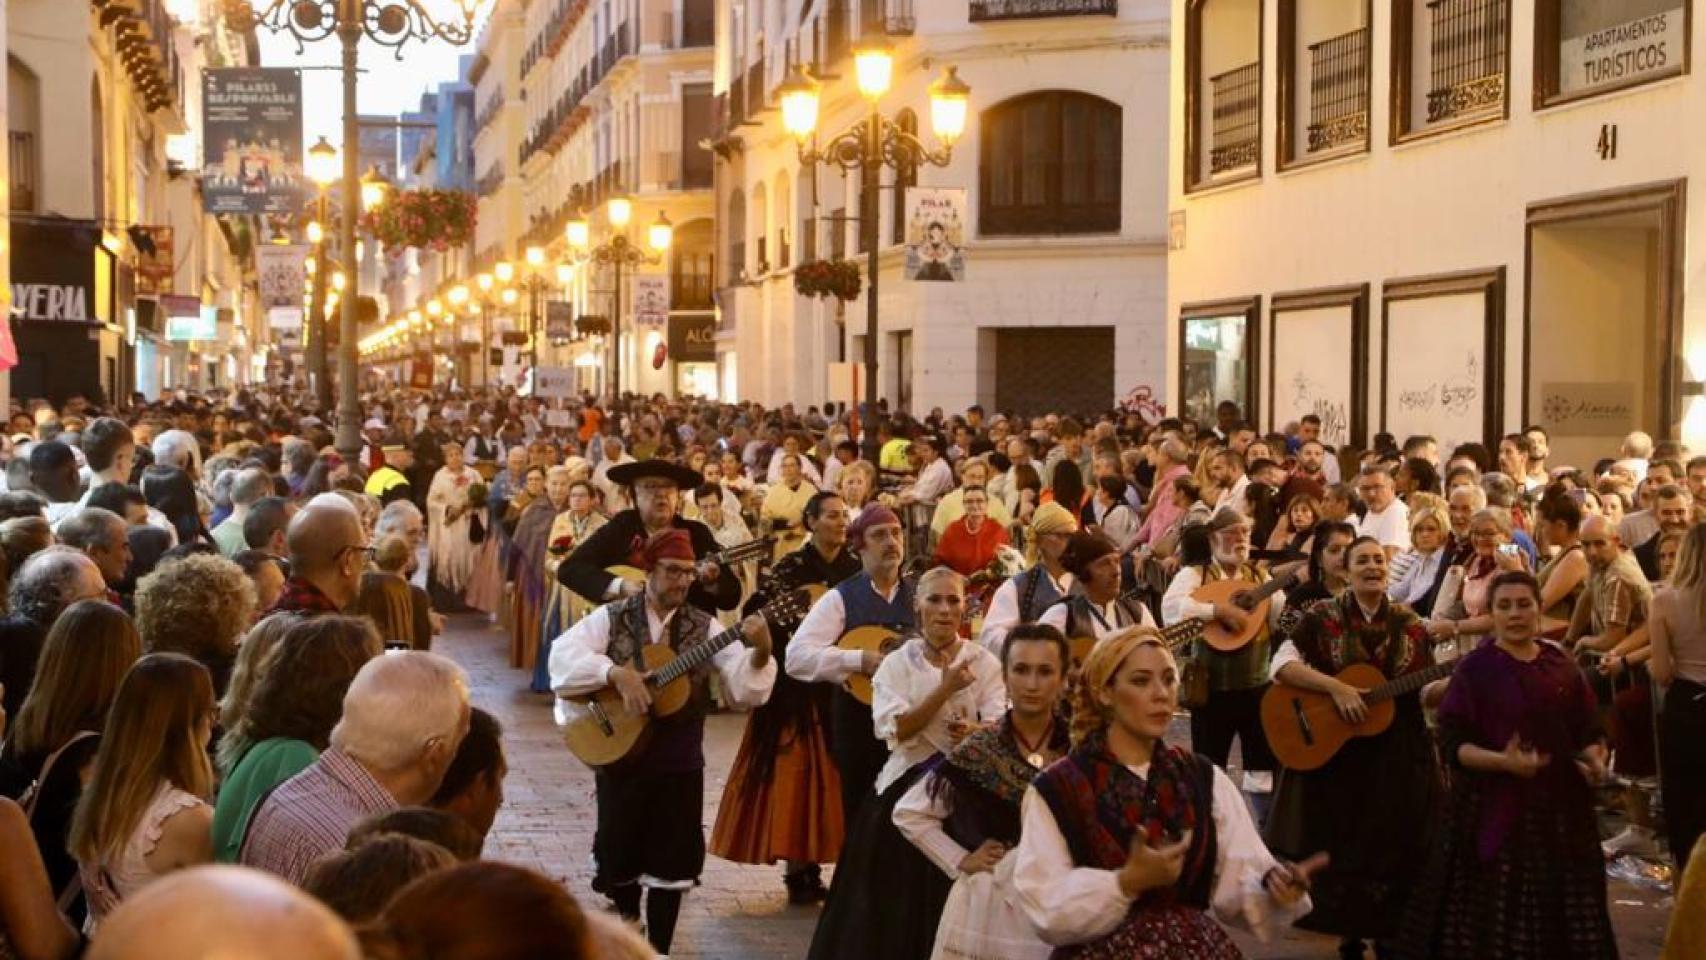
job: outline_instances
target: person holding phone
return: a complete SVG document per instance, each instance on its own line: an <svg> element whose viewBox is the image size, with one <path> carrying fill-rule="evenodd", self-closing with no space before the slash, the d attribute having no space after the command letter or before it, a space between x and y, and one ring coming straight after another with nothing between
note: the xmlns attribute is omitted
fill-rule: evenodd
<svg viewBox="0 0 1706 960"><path fill-rule="evenodd" d="M1440 653L1440 660L1454 660L1492 627L1489 587L1498 574L1526 571L1526 558L1512 537L1513 528L1509 511L1499 507L1485 507L1472 514L1468 526L1470 553L1465 560L1448 571L1435 608L1436 618L1428 622L1428 631L1437 643L1448 644Z"/></svg>

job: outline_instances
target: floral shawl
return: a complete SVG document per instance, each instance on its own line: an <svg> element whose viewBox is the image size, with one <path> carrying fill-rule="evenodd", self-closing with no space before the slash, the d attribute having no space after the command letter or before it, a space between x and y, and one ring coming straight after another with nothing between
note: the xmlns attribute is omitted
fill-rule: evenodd
<svg viewBox="0 0 1706 960"><path fill-rule="evenodd" d="M1336 598L1319 601L1311 605L1292 638L1298 651L1312 668L1334 675L1352 664L1373 664L1390 680L1433 664L1432 647L1420 617L1406 605L1383 598L1380 607L1372 619L1366 616L1352 593L1347 590Z"/></svg>
<svg viewBox="0 0 1706 960"><path fill-rule="evenodd" d="M929 787L933 796L946 797L951 811L944 828L960 844L972 850L986 840L995 839L1009 846L1016 845L1020 836L1020 812L1023 795L1041 771L1030 765L1013 734L1010 712L995 725L975 731L943 758ZM1048 746L1055 752L1064 753L1069 745L1066 718L1057 716Z"/></svg>

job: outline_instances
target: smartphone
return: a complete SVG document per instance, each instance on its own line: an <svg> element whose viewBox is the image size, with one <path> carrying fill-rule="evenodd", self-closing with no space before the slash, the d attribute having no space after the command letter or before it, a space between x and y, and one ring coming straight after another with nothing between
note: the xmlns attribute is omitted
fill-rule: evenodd
<svg viewBox="0 0 1706 960"><path fill-rule="evenodd" d="M1513 557L1517 556L1521 550L1520 546L1514 543L1502 544L1498 547L1498 551L1501 555Z"/></svg>

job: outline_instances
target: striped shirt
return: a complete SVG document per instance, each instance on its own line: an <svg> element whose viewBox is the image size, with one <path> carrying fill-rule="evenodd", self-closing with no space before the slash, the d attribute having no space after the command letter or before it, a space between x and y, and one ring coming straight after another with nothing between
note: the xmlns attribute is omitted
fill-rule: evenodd
<svg viewBox="0 0 1706 960"><path fill-rule="evenodd" d="M313 862L323 855L343 849L350 829L368 816L396 809L400 804L358 762L337 748L328 748L316 762L275 789L254 813L238 862L274 873L300 886Z"/></svg>

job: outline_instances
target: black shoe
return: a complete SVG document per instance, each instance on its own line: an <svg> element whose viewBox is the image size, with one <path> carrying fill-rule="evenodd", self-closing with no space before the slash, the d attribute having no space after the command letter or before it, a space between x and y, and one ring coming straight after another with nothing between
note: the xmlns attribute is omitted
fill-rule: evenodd
<svg viewBox="0 0 1706 960"><path fill-rule="evenodd" d="M827 896L827 889L822 882L820 869L814 865L809 869L785 875L784 879L790 905L809 905L822 902Z"/></svg>

